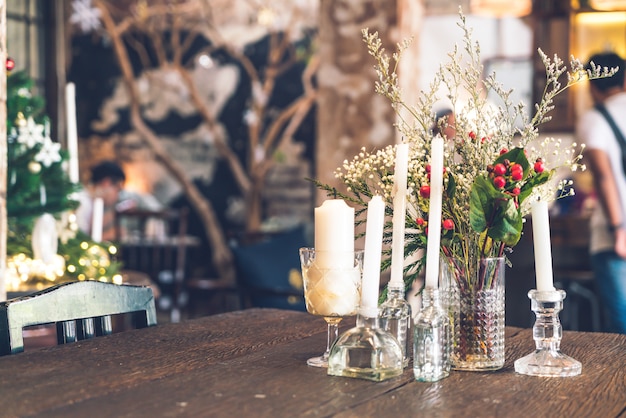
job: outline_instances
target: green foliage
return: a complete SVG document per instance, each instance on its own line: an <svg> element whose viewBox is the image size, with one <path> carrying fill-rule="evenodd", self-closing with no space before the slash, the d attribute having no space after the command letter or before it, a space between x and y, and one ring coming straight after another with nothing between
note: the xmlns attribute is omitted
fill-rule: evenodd
<svg viewBox="0 0 626 418"><path fill-rule="evenodd" d="M81 186L71 182L67 173L68 155L66 151L61 149L60 144L52 141L49 136L49 119L43 112L45 103L42 97L31 94L33 82L24 71L11 73L7 79L7 221L8 225L7 242L7 256L11 257L20 253L32 259L32 232L36 219L45 213L53 214L57 221L57 228L60 232L58 253L64 256L66 266L76 266L75 270L66 272L65 276L58 280L69 280L104 277L110 279L116 274L119 268L118 264L112 261L107 246L94 243L85 235L77 231L76 224L71 224L63 214L76 209L79 203L77 199ZM38 277L31 277L32 281L44 280ZM81 259L90 263L80 262Z"/></svg>

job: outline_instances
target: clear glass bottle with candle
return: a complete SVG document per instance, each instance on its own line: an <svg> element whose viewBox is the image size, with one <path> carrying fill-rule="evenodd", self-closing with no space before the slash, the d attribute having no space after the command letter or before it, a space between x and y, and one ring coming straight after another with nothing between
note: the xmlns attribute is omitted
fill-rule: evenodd
<svg viewBox="0 0 626 418"><path fill-rule="evenodd" d="M374 196L368 204L361 300L355 327L342 334L332 346L328 360L328 375L358 378L376 381L381 381L403 374L403 355L401 347L396 338L379 326L378 296L379 292L381 255L384 219L384 203L381 196Z"/></svg>
<svg viewBox="0 0 626 418"><path fill-rule="evenodd" d="M391 276L387 288L387 297L385 301L380 307L379 315L381 327L394 336L398 341L402 349L404 368L408 365L410 354L409 346L411 323L411 308L405 298L405 289L403 277L406 211L407 170L409 155L409 144L397 144L396 149L396 160L394 178L393 216L392 220L393 226L391 264Z"/></svg>
<svg viewBox="0 0 626 418"><path fill-rule="evenodd" d="M415 318L413 333L413 370L416 381L433 382L449 376L450 368L450 324L446 312L443 308L439 290L435 288L424 288L422 292L422 308Z"/></svg>
<svg viewBox="0 0 626 418"><path fill-rule="evenodd" d="M395 337L398 341L402 350L404 368L408 365L411 350L409 342L411 341L410 335L412 314L410 305L405 298L404 285L397 286L390 283L387 289L387 298L380 307L379 315L381 327Z"/></svg>
<svg viewBox="0 0 626 418"><path fill-rule="evenodd" d="M328 361L328 375L364 379L379 382L401 375L404 369L402 349L395 337L380 327L376 308L372 309L361 309L357 315L356 326L342 334L332 347Z"/></svg>

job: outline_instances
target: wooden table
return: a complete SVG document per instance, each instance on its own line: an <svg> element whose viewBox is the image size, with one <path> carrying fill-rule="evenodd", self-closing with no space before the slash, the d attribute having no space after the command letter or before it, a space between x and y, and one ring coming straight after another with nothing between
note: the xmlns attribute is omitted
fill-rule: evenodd
<svg viewBox="0 0 626 418"><path fill-rule="evenodd" d="M407 368L401 377L378 383L363 380L326 376L326 370L306 366L305 359L321 352L325 343L325 323L321 319L302 312L253 309L130 331L67 345L38 349L0 358L0 416L93 417L154 417L177 416L204 417L410 417L414 416L469 417L544 417L614 417L626 414L626 335L593 333L564 332L563 351L583 363L583 375L571 378L543 378L518 375L513 371L513 361L531 351L534 346L530 329L507 328L505 368L496 372L452 372L450 377L435 383L414 382L412 369ZM347 319L346 326L354 326L354 319Z"/></svg>

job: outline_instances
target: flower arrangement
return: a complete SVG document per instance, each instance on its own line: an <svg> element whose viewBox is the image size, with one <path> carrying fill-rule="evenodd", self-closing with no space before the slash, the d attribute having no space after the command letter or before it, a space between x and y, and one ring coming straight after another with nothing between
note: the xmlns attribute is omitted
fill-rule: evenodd
<svg viewBox="0 0 626 418"><path fill-rule="evenodd" d="M441 252L463 264L459 267L470 273L477 269L477 260L492 257L501 257L518 243L522 232L524 216L530 212L532 202L540 199L549 201L572 194L571 184L554 181L557 168L585 169L580 163L583 147L576 144L566 146L558 139L548 138L539 142L538 126L549 120L555 96L582 80L611 76L615 70L595 67L586 72L580 61L572 57L569 70L556 55L551 59L539 50L546 72L546 86L533 116L529 119L523 104L512 104L510 98L511 90L505 90L492 73L483 78L479 44L473 42L464 16L461 12L459 26L463 32L463 50L456 48L449 55L449 62L441 66L428 91L421 93L416 105L409 105L403 100L396 70L403 51L409 46L408 40L401 43L391 57L387 54L377 34L364 29L363 37L369 52L375 59L378 78L375 87L376 92L388 98L398 116L397 127L410 148L406 226L405 258L426 247L427 241L431 141L434 135L445 135ZM340 195L363 211L371 195L381 194L387 203L387 214L392 214L395 145L371 152L364 150L336 170L336 176L347 186L348 194ZM414 259L405 269L405 284L408 290L425 264L425 257ZM433 109L439 98L438 91L444 91L454 111L451 117L437 117ZM483 278L466 285L471 286L490 286L489 280ZM390 221L385 227L385 241L390 242L392 226ZM501 100L495 105L485 98L492 92ZM388 258L383 263L383 270L391 264ZM319 187L330 192L330 187L318 183ZM478 277L475 273L465 277Z"/></svg>

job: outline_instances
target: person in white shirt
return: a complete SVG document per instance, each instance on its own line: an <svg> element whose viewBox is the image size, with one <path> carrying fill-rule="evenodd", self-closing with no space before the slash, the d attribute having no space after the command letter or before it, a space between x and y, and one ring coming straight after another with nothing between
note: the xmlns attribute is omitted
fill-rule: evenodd
<svg viewBox="0 0 626 418"><path fill-rule="evenodd" d="M595 279L608 315L608 331L626 333L626 177L623 157L626 153L626 143L620 146L619 133L617 136L609 122L596 107L602 105L613 119L617 129L626 135L626 92L624 88L625 61L615 53L603 53L591 56L587 69L592 61L597 66L611 68L620 67L613 77L589 80L590 92L596 106L585 113L578 122L576 128L577 141L586 145L585 157L592 174L597 201L590 222L591 237L590 246L591 261Z"/></svg>

